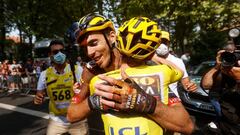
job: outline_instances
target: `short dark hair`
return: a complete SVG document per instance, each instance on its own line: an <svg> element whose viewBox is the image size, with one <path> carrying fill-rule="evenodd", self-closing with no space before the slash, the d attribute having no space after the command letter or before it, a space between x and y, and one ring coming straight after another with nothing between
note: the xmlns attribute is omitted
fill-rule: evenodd
<svg viewBox="0 0 240 135"><path fill-rule="evenodd" d="M49 53L51 50L51 46L54 45L59 44L63 46L64 47L65 46L62 40L56 39L55 39L51 41L49 47Z"/></svg>

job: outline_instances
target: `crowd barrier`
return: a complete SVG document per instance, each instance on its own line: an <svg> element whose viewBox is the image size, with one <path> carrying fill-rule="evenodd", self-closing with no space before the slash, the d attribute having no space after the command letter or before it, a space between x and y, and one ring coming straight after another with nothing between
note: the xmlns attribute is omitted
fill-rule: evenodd
<svg viewBox="0 0 240 135"><path fill-rule="evenodd" d="M37 78L36 74L31 74L27 76L12 75L4 76L0 75L0 88L1 92L8 92L17 91L22 93L27 94L31 91L35 91L37 86L37 82L38 78ZM14 87L15 85L15 89Z"/></svg>

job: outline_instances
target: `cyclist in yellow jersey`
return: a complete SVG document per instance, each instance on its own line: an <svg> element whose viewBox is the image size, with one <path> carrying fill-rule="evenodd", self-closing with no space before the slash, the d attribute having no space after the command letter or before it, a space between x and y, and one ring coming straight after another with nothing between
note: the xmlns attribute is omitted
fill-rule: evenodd
<svg viewBox="0 0 240 135"><path fill-rule="evenodd" d="M44 100L44 96L49 95L49 109L50 117L48 126L47 131L47 135L55 135L62 134L67 132L73 135L88 135L88 128L87 121L85 120L79 122L71 123L66 118L67 109L70 103L70 101L74 93L73 91L74 75L78 81L80 78L80 74L78 68L74 71L72 71L70 65L66 61L66 56L64 52L64 45L62 41L58 40L52 40L49 46L49 51L50 57L52 61L52 66L48 68L42 72L39 78L36 95L34 99L34 104L42 104Z"/></svg>
<svg viewBox="0 0 240 135"><path fill-rule="evenodd" d="M150 58L160 43L160 37L161 33L156 23L144 17L134 18L119 28L120 32L118 38L119 43L115 43L116 39L114 29L110 28L110 32L105 35L100 30L104 30L104 24L110 21L100 16L87 15L80 20L80 27L81 31L78 35L78 41L81 46L85 46L86 51L89 57L96 61L97 66L106 71L109 71L121 68L122 72L118 70L106 73L105 75L97 76L91 80L90 85L91 96L81 102L77 103L71 104L68 111L68 120L73 121L87 117L85 116L92 110L99 110L103 112L102 118L104 122L105 134L115 135L116 134L154 134L163 134L161 126L170 130L171 130L189 134L193 131L193 124L188 114L180 102L180 100L172 93L168 91L167 85L172 82L174 82L181 78L182 72L176 68L174 64L163 59L162 58L162 63L169 65L147 66L143 62ZM111 45L116 44L117 49ZM123 76L124 82L120 73L124 74ZM104 83L105 80L109 83ZM83 85L85 82L83 78Z"/></svg>

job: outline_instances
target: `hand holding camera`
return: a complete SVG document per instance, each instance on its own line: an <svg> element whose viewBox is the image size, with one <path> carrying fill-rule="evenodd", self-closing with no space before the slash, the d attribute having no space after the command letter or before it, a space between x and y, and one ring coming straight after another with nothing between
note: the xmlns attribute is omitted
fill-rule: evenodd
<svg viewBox="0 0 240 135"><path fill-rule="evenodd" d="M234 43L230 41L229 41L225 47L222 49L225 49L218 52L218 56L217 57L221 56L220 57L220 60L222 67L229 67L238 66L238 60L240 60L240 50L237 50L237 49ZM218 61L217 62L218 64Z"/></svg>
<svg viewBox="0 0 240 135"><path fill-rule="evenodd" d="M233 52L230 52L226 51L221 54L221 58L222 66L225 67L229 67L238 66L237 62L238 62L239 59L240 61L240 52L239 54L238 50L237 50Z"/></svg>

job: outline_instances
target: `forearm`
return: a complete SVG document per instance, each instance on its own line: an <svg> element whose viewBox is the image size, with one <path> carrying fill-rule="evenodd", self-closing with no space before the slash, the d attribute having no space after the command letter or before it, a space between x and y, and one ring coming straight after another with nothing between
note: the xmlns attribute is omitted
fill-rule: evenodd
<svg viewBox="0 0 240 135"><path fill-rule="evenodd" d="M69 107L68 108L67 118L69 122L74 122L85 119L89 114L90 113L90 109L88 105L88 100L86 99L81 102L76 104L75 103L71 103Z"/></svg>
<svg viewBox="0 0 240 135"><path fill-rule="evenodd" d="M77 101L73 101L73 99L72 98L72 102L68 108L67 118L69 122L74 122L85 119L88 115L90 113L90 109L88 104L89 90L89 83L91 79L93 76L89 71L88 73L88 69L84 68L82 75L83 78L82 79L81 83L82 83L78 89L80 89L80 92L77 96L76 94Z"/></svg>
<svg viewBox="0 0 240 135"><path fill-rule="evenodd" d="M227 69L225 68L221 68L221 72L231 77L235 80L238 80L239 82L240 78L240 67L232 67Z"/></svg>
<svg viewBox="0 0 240 135"><path fill-rule="evenodd" d="M182 105L179 103L176 104L178 105L170 106L164 105L162 102L158 101L156 108L153 114L149 115L155 121L164 128L168 129L169 130L180 132L186 134L190 134L192 133L194 129L194 125L189 115Z"/></svg>
<svg viewBox="0 0 240 135"><path fill-rule="evenodd" d="M202 88L207 89L211 89L211 88L213 84L213 75L218 71L219 67L217 67L219 66L215 67L210 70L202 77L201 84Z"/></svg>
<svg viewBox="0 0 240 135"><path fill-rule="evenodd" d="M172 62L160 57L155 54L152 58L152 60L158 64L164 64L172 67L182 72L183 75L183 71L177 66L173 63Z"/></svg>
<svg viewBox="0 0 240 135"><path fill-rule="evenodd" d="M88 83L83 83L80 88L81 90L79 94L80 98L79 96L80 100L80 102L85 99L90 95L89 88L88 84L89 85Z"/></svg>

